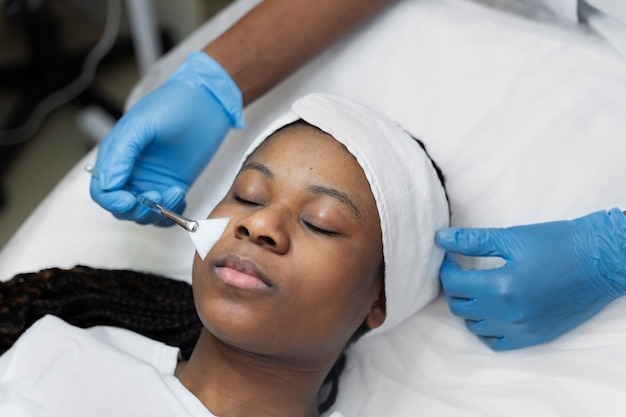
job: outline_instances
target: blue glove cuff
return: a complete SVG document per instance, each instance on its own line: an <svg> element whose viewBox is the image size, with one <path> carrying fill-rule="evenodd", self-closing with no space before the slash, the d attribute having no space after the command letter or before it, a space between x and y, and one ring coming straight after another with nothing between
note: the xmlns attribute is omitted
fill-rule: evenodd
<svg viewBox="0 0 626 417"><path fill-rule="evenodd" d="M180 82L190 83L195 89L199 85L203 86L216 100L221 106L227 114L233 127L238 128L243 128L246 126L243 114L243 99L242 94L236 83L218 62L204 52L192 52L172 74L168 79L175 79Z"/></svg>
<svg viewBox="0 0 626 417"><path fill-rule="evenodd" d="M625 287L625 293L626 291L626 215L618 208L614 208L608 211L608 219L612 228L615 245L615 250L614 257L608 257L604 260L608 268L618 275L616 280Z"/></svg>
<svg viewBox="0 0 626 417"><path fill-rule="evenodd" d="M589 215L591 222L593 241L595 241L597 253L590 254L595 260L597 266L603 277L613 283L613 287L618 291L620 295L626 293L626 216L619 208L614 208L608 211L602 211Z"/></svg>

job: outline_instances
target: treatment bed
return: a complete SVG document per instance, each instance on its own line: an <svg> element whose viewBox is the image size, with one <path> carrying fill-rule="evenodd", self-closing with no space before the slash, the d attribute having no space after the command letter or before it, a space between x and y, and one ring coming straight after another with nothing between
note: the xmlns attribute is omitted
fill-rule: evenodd
<svg viewBox="0 0 626 417"><path fill-rule="evenodd" d="M587 27L562 21L532 3L519 0L401 0L318 57L246 110L247 129L232 132L188 195L187 216L203 219L226 190L249 141L295 98L313 90L340 95L384 111L423 141L446 176L454 226L506 226L577 217L602 209L626 206L626 60ZM512 352L494 353L465 329L464 322L451 314L441 296L408 321L388 333L361 341L349 353L336 407L348 417L387 416L495 416L618 416L626 411L626 299L617 300L592 319L551 343ZM178 228L164 229L118 221L90 200L85 165L96 161L94 150L78 163L29 217L0 254L0 279L7 279L20 272L80 264L105 268L133 268L189 281L194 247L185 232ZM190 51L198 49L244 14L256 1L238 0L198 30L165 57L138 83L128 100L128 106L159 84ZM465 267L495 266L496 259L462 259Z"/></svg>

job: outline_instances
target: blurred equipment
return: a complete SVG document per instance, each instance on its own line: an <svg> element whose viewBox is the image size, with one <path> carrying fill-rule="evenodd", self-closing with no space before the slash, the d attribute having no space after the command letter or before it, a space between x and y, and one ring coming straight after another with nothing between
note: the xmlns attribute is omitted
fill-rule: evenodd
<svg viewBox="0 0 626 417"><path fill-rule="evenodd" d="M122 108L92 87L98 66L104 60L135 53L140 73L144 72L162 54L162 45L169 45L168 37L160 34L152 0L126 0L131 39L119 39L119 31L123 13L121 0L106 0L106 14L101 36L88 51L68 51L61 38L62 23L47 0L6 0L4 10L7 20L22 27L28 51L28 58L26 63L0 68L0 88L19 89L18 97L13 107L3 112L0 129L0 169L5 169L20 146L38 131L48 114L66 103L76 100L87 107L77 117L78 125L94 143L100 140L122 114ZM0 210L5 201L0 187ZM4 177L4 171L0 171L0 176Z"/></svg>
<svg viewBox="0 0 626 417"><path fill-rule="evenodd" d="M107 15L104 29L101 38L91 50L84 57L67 54L60 40L58 22L50 12L44 1L32 0L8 0L6 10L9 19L22 24L25 31L29 49L29 61L24 68L16 68L1 77L6 82L18 83L22 89L17 103L9 114L7 121L0 134L0 146L9 146L18 144L28 139L38 130L46 116L53 110L82 95L81 99L97 103L118 118L121 112L100 95L89 89L94 79L97 66L114 45L117 37L121 13L120 0L107 0Z"/></svg>

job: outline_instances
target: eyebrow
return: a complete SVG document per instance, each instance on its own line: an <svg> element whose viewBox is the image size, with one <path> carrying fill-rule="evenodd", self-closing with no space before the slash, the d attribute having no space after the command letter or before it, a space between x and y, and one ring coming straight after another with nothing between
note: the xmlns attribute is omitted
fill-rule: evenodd
<svg viewBox="0 0 626 417"><path fill-rule="evenodd" d="M335 189L317 185L312 185L307 189L317 195L325 195L331 197L335 199L346 206L354 213L357 218L361 218L361 214L356 206L350 199L346 193L339 191Z"/></svg>
<svg viewBox="0 0 626 417"><path fill-rule="evenodd" d="M361 214L358 208L351 200L346 193L340 191L332 188L318 185L313 185L308 187L309 191L317 195L324 195L333 198L347 207L357 218L361 219ZM274 179L274 173L267 167L259 163L252 162L245 165L241 168L241 172L249 170L253 170L259 172L267 178L273 181Z"/></svg>
<svg viewBox="0 0 626 417"><path fill-rule="evenodd" d="M254 170L259 172L267 178L273 181L274 177L274 176L271 170L265 166L261 164L253 162L249 163L248 163L241 168L240 172L243 172L247 170Z"/></svg>

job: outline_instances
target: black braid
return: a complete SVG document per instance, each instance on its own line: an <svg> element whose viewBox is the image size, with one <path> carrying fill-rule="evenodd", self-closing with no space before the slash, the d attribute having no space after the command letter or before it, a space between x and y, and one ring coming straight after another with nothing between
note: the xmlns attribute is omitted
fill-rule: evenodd
<svg viewBox="0 0 626 417"><path fill-rule="evenodd" d="M183 358L187 359L194 347L202 326L195 309L190 284L149 274L125 270L104 270L78 266L69 270L55 268L33 273L18 274L8 282L0 282L0 353L4 353L27 328L44 315L53 314L73 325L84 328L100 325L107 325L125 328L155 340L180 348Z"/></svg>
<svg viewBox="0 0 626 417"><path fill-rule="evenodd" d="M449 197L447 192L446 183L445 177L441 169L430 155L424 143L419 139L418 139L407 132L419 145L425 153L429 159L434 169L443 188L445 197L447 202L448 202L449 212L450 215L450 202Z"/></svg>
<svg viewBox="0 0 626 417"><path fill-rule="evenodd" d="M98 325L105 325L125 328L150 338L181 349L181 355L184 360L189 358L199 336L202 326L195 309L191 286L187 283L156 275L127 270L110 270L96 269L84 266L77 266L69 270L54 268L32 273L19 274L5 282L0 281L0 355L7 351L32 324L45 315L52 314L77 327L86 328ZM320 413L327 411L334 403L338 394L339 377L345 366L346 357L343 352L325 379L321 392L330 384L329 393L320 403L318 407ZM368 329L363 324L350 341L355 340Z"/></svg>

